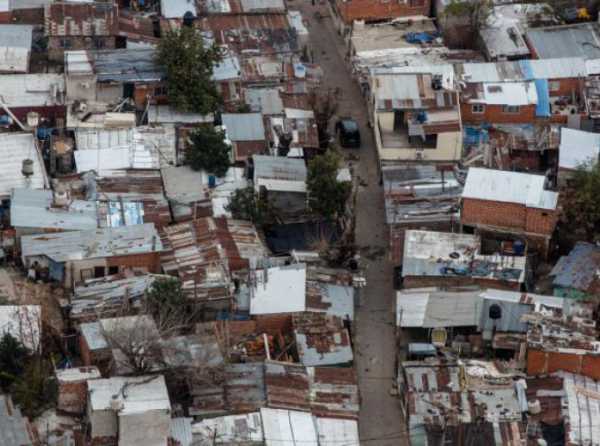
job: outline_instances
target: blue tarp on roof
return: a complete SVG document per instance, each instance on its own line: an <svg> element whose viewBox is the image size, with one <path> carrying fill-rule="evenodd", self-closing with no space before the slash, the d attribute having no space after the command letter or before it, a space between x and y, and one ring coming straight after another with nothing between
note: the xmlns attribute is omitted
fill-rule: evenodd
<svg viewBox="0 0 600 446"><path fill-rule="evenodd" d="M434 33L422 32L416 33L418 32L409 32L404 36L407 42L415 44L420 43L429 43L436 39L438 35Z"/></svg>
<svg viewBox="0 0 600 446"><path fill-rule="evenodd" d="M527 80L533 80L535 85L538 98L538 101L536 107L536 116L541 117L547 117L551 116L550 107L549 88L547 79L535 79L534 76L530 60L521 60L519 63L523 73L524 73Z"/></svg>

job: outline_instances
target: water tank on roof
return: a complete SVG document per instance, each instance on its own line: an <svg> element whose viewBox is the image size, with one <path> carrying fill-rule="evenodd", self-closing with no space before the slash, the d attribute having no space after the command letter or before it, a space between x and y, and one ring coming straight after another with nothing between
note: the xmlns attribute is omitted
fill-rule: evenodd
<svg viewBox="0 0 600 446"><path fill-rule="evenodd" d="M34 174L34 164L33 160L29 159L24 159L22 163L22 175L28 178Z"/></svg>

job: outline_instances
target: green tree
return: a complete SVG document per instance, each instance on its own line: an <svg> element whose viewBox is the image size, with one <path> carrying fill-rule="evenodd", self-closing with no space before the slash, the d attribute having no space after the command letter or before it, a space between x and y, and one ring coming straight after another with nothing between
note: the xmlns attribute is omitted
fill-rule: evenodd
<svg viewBox="0 0 600 446"><path fill-rule="evenodd" d="M187 311L187 301L183 292L180 281L174 278L161 278L154 281L146 295L146 303L147 311L157 319L166 320L180 319Z"/></svg>
<svg viewBox="0 0 600 446"><path fill-rule="evenodd" d="M32 418L37 416L55 403L57 395L57 388L56 383L53 377L54 373L53 368L49 361L39 356L35 356L29 360L25 366L23 373L15 382L12 387L12 392L15 402L22 410L25 415Z"/></svg>
<svg viewBox="0 0 600 446"><path fill-rule="evenodd" d="M172 106L181 111L207 114L215 111L221 103L222 99L212 78L214 65L221 61L221 55L217 46L206 48L200 33L191 27L182 27L179 31L169 31L159 42L156 57L157 63L165 67L168 97Z"/></svg>
<svg viewBox="0 0 600 446"><path fill-rule="evenodd" d="M6 391L24 371L25 366L29 353L26 347L18 340L8 333L5 333L0 340L0 387Z"/></svg>
<svg viewBox="0 0 600 446"><path fill-rule="evenodd" d="M588 240L596 241L600 241L600 201L597 199L600 194L600 164L595 162L581 165L576 169L569 183L569 187L563 194L563 203L564 215L568 227L574 232L579 229Z"/></svg>
<svg viewBox="0 0 600 446"><path fill-rule="evenodd" d="M236 190L230 199L230 201L226 208L232 215L234 219L249 220L259 226L266 224L272 221L274 217L274 211L269 201L263 198L255 191L253 187L249 187Z"/></svg>
<svg viewBox="0 0 600 446"><path fill-rule="evenodd" d="M307 186L309 194L309 207L315 213L326 219L332 219L343 213L347 201L351 192L351 184L347 182L338 182L337 177L341 159L338 153L331 149L323 154L315 157L308 164Z"/></svg>
<svg viewBox="0 0 600 446"><path fill-rule="evenodd" d="M231 165L230 156L231 148L225 142L225 133L221 130L217 130L211 126L202 126L190 135L191 142L186 151L186 162L195 170L204 170L219 177L224 176Z"/></svg>

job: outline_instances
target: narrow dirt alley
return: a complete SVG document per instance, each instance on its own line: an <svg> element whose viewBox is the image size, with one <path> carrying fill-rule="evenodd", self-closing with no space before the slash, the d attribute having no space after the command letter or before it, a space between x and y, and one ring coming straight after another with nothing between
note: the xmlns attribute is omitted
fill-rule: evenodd
<svg viewBox="0 0 600 446"><path fill-rule="evenodd" d="M361 253L367 264L367 287L362 290L362 306L357 309L355 356L362 401L360 417L360 436L362 445L393 446L408 444L398 398L390 394L395 373L395 341L392 266L387 257L387 246L383 199L383 191L380 185L374 141L371 130L367 125L367 111L357 83L351 77L345 62L345 49L343 39L335 32L326 3L313 6L309 0L294 0L289 3L290 9L300 9L308 21L314 60L322 67L324 74L323 83L325 87L341 89L342 94L338 111L338 116L351 116L359 123L362 140L362 148L346 150L360 155L360 161L355 165L361 184L358 196L356 241L361 248ZM322 18L315 16L317 10Z"/></svg>

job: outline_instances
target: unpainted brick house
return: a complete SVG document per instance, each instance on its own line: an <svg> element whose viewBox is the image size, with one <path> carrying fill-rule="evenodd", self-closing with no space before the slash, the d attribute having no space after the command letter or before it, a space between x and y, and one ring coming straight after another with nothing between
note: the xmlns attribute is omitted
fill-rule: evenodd
<svg viewBox="0 0 600 446"><path fill-rule="evenodd" d="M84 3L58 2L47 5L44 12L45 30L48 37L48 59L58 62L62 62L65 51L74 50L109 49L117 48L118 32L118 7L109 2L88 2Z"/></svg>
<svg viewBox="0 0 600 446"><path fill-rule="evenodd" d="M420 16L418 15L430 16L431 0L334 0L329 2L333 17L336 27L340 33L345 34L351 30L353 22L357 20L363 20L367 22L375 22L388 20L400 17Z"/></svg>
<svg viewBox="0 0 600 446"><path fill-rule="evenodd" d="M558 217L557 203L559 194L545 189L545 176L480 168L471 168L468 173L462 197L461 222L464 228L470 228L482 234L488 233L505 235L509 239L518 239L527 243L528 247L542 254L547 255Z"/></svg>

